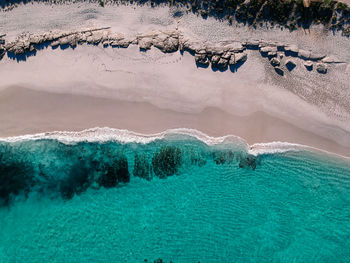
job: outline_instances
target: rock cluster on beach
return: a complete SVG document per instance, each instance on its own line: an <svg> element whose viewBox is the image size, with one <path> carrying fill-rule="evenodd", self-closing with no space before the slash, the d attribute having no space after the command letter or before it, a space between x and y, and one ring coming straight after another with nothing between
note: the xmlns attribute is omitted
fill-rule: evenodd
<svg viewBox="0 0 350 263"><path fill-rule="evenodd" d="M276 73L283 76L286 70L291 71L297 66L295 59L300 59L305 61L304 65L309 71L313 70L313 64L316 63L315 67L317 72L324 74L327 73L327 64L340 63L345 63L334 56L329 56L302 49L295 45L257 40L241 41L225 41L214 43L197 41L185 36L179 30L155 31L145 34L140 34L134 37L127 37L121 33L112 33L109 27L93 28L76 31L64 32L49 32L42 34L33 34L25 33L18 36L16 40L6 43L0 36L0 60L6 52L11 57L16 58L16 56L29 54L48 46L55 48L75 47L82 44L100 45L114 47L126 48L130 45L138 45L140 49L145 51L155 47L165 53L180 51L187 51L193 55L198 66L207 67L210 65L214 68L225 70L228 66L233 67L242 65L248 58L247 50L256 50L260 52L262 56L267 58L275 69Z"/></svg>

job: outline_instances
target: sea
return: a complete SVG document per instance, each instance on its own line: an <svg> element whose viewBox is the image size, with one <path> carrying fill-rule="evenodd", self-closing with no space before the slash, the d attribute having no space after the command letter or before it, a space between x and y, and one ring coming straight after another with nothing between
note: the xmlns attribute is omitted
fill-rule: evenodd
<svg viewBox="0 0 350 263"><path fill-rule="evenodd" d="M243 139L233 136L214 138L197 131L183 129L171 130L155 135L143 135L127 131L107 128L96 128L78 132L55 132L16 137L2 138L0 142L0 262L170 262L174 263L223 262L350 262L350 159L300 145L277 142L249 146Z"/></svg>

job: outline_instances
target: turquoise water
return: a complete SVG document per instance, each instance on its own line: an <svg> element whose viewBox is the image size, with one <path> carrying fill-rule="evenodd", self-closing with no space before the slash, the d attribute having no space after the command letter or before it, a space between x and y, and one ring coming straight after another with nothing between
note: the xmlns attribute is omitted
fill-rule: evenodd
<svg viewBox="0 0 350 263"><path fill-rule="evenodd" d="M0 142L0 198L2 203L0 209L0 262L146 262L160 258L168 262L350 262L350 163L337 158L304 151L262 155L254 157L229 145L209 146L195 139L185 138L181 140L158 140L145 145L133 143L121 144L116 142L104 143L77 143L69 145L53 140L42 140L8 143Z"/></svg>

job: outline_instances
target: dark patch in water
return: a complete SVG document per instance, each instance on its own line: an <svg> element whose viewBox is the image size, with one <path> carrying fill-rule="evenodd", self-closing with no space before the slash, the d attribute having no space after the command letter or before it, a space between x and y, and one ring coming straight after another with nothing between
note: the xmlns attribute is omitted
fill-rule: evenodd
<svg viewBox="0 0 350 263"><path fill-rule="evenodd" d="M112 164L110 165L105 165L105 169L103 170L101 175L98 180L99 185L108 188L117 186L120 183L128 183L130 180L130 174L128 168L128 162L126 157L125 156L121 156L120 158L114 160Z"/></svg>
<svg viewBox="0 0 350 263"><path fill-rule="evenodd" d="M12 195L17 195L21 193L27 194L33 184L34 176L34 170L31 164L26 162L13 160L11 152L7 152L6 155L0 152L0 203L7 205L10 200Z"/></svg>
<svg viewBox="0 0 350 263"><path fill-rule="evenodd" d="M88 162L80 161L74 164L70 170L68 176L60 182L60 191L63 198L70 199L75 195L73 194L79 194L83 192L91 185L92 181L92 170L87 163Z"/></svg>
<svg viewBox="0 0 350 263"><path fill-rule="evenodd" d="M146 154L136 154L135 156L134 165L134 169L133 173L135 177L138 177L143 178L147 180L151 180L152 179L152 175L151 170L152 168L150 164Z"/></svg>
<svg viewBox="0 0 350 263"><path fill-rule="evenodd" d="M179 147L171 146L163 146L159 151L155 153L152 159L153 170L156 176L160 177L161 178L166 178L167 176L171 176L177 173L180 166L181 166L182 160L182 151Z"/></svg>
<svg viewBox="0 0 350 263"><path fill-rule="evenodd" d="M239 168L252 168L250 169L255 170L257 166L261 164L261 160L260 157L257 157L253 155L248 154L250 155L244 156L240 156L239 159Z"/></svg>
<svg viewBox="0 0 350 263"><path fill-rule="evenodd" d="M226 164L224 163L231 164L233 162L234 158L234 153L231 151L217 151L213 152L213 159L216 164L219 165Z"/></svg>

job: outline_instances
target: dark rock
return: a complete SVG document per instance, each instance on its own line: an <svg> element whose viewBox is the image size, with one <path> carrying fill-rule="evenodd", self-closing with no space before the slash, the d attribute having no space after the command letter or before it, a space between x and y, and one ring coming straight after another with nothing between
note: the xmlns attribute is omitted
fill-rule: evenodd
<svg viewBox="0 0 350 263"><path fill-rule="evenodd" d="M295 62L291 60L287 60L286 63L286 68L290 71L292 71L296 66Z"/></svg>
<svg viewBox="0 0 350 263"><path fill-rule="evenodd" d="M153 170L156 176L163 178L176 174L182 162L182 152L180 148L173 146L163 146L159 151L155 153L152 159Z"/></svg>
<svg viewBox="0 0 350 263"><path fill-rule="evenodd" d="M276 73L282 76L284 75L284 71L279 67L278 67L273 68L275 69Z"/></svg>

